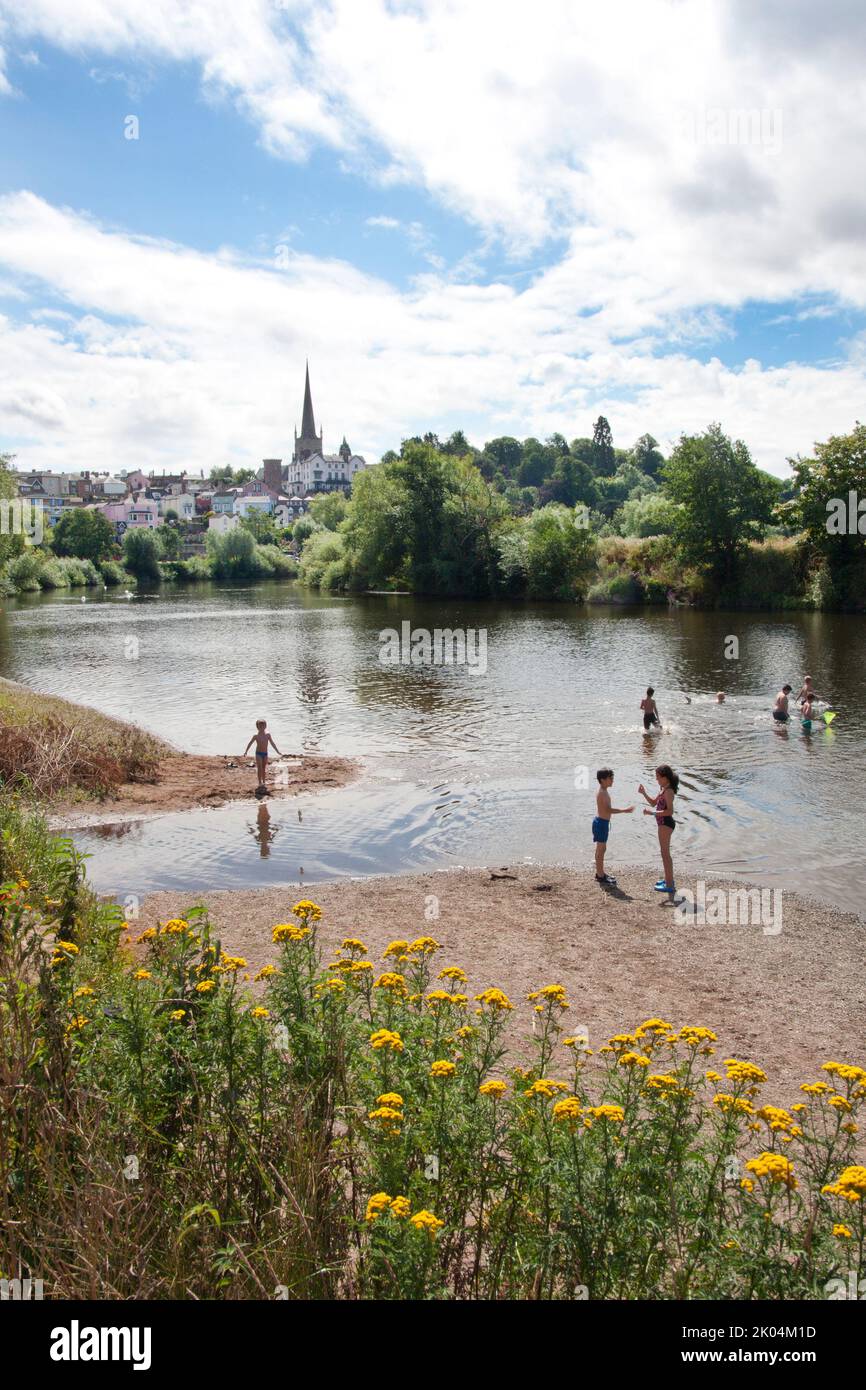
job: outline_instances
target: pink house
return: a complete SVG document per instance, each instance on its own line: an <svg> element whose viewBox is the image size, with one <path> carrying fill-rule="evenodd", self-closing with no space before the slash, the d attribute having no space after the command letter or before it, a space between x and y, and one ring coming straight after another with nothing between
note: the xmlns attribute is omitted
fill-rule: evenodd
<svg viewBox="0 0 866 1390"><path fill-rule="evenodd" d="M107 519L114 524L116 536L120 538L129 529L140 527L154 529L159 523L159 503L142 497L139 501L127 499L108 503L98 508Z"/></svg>

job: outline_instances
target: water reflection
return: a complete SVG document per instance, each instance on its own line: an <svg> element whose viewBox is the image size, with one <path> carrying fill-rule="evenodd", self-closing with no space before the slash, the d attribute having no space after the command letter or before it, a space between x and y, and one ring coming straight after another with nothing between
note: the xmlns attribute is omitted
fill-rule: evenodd
<svg viewBox="0 0 866 1390"><path fill-rule="evenodd" d="M389 596L338 599L268 583L245 591L206 586L129 601L111 594L83 605L57 594L6 601L0 619L0 673L134 720L189 751L215 753L244 746L256 717L265 717L283 751L318 750L363 757L367 778L352 791L303 800L303 822L291 803L226 808L75 837L93 854L89 868L97 885L210 886L297 881L303 863L306 876L402 870L439 864L547 860L587 863L593 786L576 792L574 768L612 765L622 789L650 782L655 765L669 761L683 777L677 852L704 866L758 866L790 885L858 907L866 898L862 850L866 829L861 790L866 771L866 659L859 616L702 613L686 609L583 609L544 604L454 603ZM486 628L488 656L486 675L458 667L382 666L378 632L406 620L416 627ZM774 725L769 713L775 693L786 679L797 689L806 671L841 712L832 729ZM656 863L654 836L625 816L616 823L617 862ZM648 684L655 686L664 732L645 735L637 706ZM812 823L832 825L835 834L811 840L806 855L790 828L805 811ZM139 661L124 656L128 636L139 638ZM724 657L731 635L740 643L736 661Z"/></svg>

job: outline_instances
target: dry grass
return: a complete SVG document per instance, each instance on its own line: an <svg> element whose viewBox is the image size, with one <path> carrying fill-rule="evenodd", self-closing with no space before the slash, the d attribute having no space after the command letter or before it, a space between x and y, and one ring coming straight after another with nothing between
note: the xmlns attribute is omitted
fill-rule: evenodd
<svg viewBox="0 0 866 1390"><path fill-rule="evenodd" d="M168 744L149 734L90 709L54 697L37 694L14 682L0 680L0 783L12 789L28 789L43 800L74 796L104 798L123 783L154 780L159 759L173 751Z"/></svg>

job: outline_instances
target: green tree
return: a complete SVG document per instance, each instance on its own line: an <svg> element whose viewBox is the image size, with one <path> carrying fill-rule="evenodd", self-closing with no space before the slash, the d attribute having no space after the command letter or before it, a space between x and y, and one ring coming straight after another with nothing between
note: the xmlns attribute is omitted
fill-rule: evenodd
<svg viewBox="0 0 866 1390"><path fill-rule="evenodd" d="M255 578L268 571L270 567L262 563L254 538L250 532L241 526L237 526L222 534L208 533L207 544L212 574L218 579L233 580Z"/></svg>
<svg viewBox="0 0 866 1390"><path fill-rule="evenodd" d="M312 519L325 529L333 532L337 531L348 513L348 500L342 492L335 491L318 495L311 500L309 513Z"/></svg>
<svg viewBox="0 0 866 1390"><path fill-rule="evenodd" d="M255 542L261 544L271 544L275 542L276 536L276 531L273 518L256 507L250 507L241 519L240 525L251 534Z"/></svg>
<svg viewBox="0 0 866 1390"><path fill-rule="evenodd" d="M592 444L592 461L595 474L602 477L610 475L615 471L616 461L611 429L608 420L600 415L594 425Z"/></svg>
<svg viewBox="0 0 866 1390"><path fill-rule="evenodd" d="M658 443L651 434L643 434L635 443L631 451L633 461L636 467L653 478L657 476L664 463L664 459L658 447Z"/></svg>
<svg viewBox="0 0 866 1390"><path fill-rule="evenodd" d="M797 495L790 501L782 503L777 510L782 521L796 526L806 532L813 551L825 563L836 600L844 606L862 606L866 600L866 426L858 422L848 435L831 436L826 442L815 444L814 458L790 460L796 481Z"/></svg>
<svg viewBox="0 0 866 1390"><path fill-rule="evenodd" d="M528 596L537 598L576 599L585 594L594 567L597 543L591 531L581 523L582 514L552 503L533 513L523 523L525 541L524 560Z"/></svg>
<svg viewBox="0 0 866 1390"><path fill-rule="evenodd" d="M680 553L689 562L707 567L719 586L727 586L735 580L739 560L750 542L761 539L772 518L772 510L780 491L779 480L757 469L743 441L732 442L717 423L701 434L682 437L664 467L662 477L668 497L682 507L677 516L674 533Z"/></svg>
<svg viewBox="0 0 866 1390"><path fill-rule="evenodd" d="M143 527L130 528L125 534L123 542L124 562L127 569L138 579L145 582L156 582L161 578L160 561L163 552L160 538L156 531Z"/></svg>
<svg viewBox="0 0 866 1390"><path fill-rule="evenodd" d="M616 529L621 536L644 538L659 535L672 535L675 528L678 508L675 503L658 491L626 500L616 516Z"/></svg>
<svg viewBox="0 0 866 1390"><path fill-rule="evenodd" d="M56 555L88 559L97 564L114 554L115 541L114 527L101 512L80 507L63 511L53 531L52 547Z"/></svg>
<svg viewBox="0 0 866 1390"><path fill-rule="evenodd" d="M11 466L14 456L0 452L0 500L13 501L18 495L18 485ZM11 558L21 553L24 547L24 540L22 536L13 534L11 529L5 533L0 532L0 565L4 564Z"/></svg>

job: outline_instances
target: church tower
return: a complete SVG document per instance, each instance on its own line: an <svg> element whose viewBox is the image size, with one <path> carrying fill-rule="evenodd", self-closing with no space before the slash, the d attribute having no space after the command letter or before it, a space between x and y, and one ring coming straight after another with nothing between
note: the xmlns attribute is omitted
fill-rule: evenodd
<svg viewBox="0 0 866 1390"><path fill-rule="evenodd" d="M315 454L323 455L323 442L322 433L316 433L311 395L309 372L309 366L307 361L302 420L302 427L300 436L295 429L293 462L303 461Z"/></svg>

